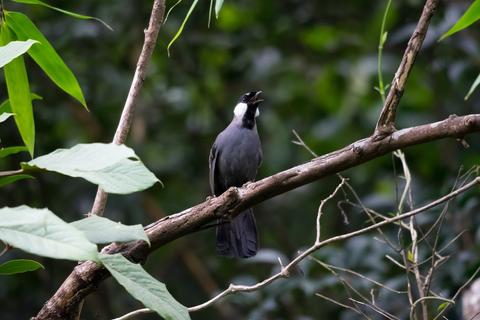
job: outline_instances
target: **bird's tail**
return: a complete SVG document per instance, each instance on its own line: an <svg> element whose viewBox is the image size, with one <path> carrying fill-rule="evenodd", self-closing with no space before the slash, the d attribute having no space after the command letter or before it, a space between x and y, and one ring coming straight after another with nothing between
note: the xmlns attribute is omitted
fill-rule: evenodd
<svg viewBox="0 0 480 320"><path fill-rule="evenodd" d="M257 252L258 248L258 243L257 230L254 215L252 209L248 209L234 218L229 222L220 220L216 230L216 244L217 252L221 255L232 257L247 258L254 256Z"/></svg>

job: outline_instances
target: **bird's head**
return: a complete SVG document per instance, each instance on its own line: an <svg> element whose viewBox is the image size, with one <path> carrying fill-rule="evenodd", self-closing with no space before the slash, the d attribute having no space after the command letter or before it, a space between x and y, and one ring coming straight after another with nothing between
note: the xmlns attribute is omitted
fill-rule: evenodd
<svg viewBox="0 0 480 320"><path fill-rule="evenodd" d="M264 100L259 97L262 93L262 91L253 91L251 92L245 93L245 94L241 96L234 110L234 113L236 117L238 117L242 118L247 111L248 109L256 111L255 112L255 117L258 117L260 113L259 112L258 108L259 104Z"/></svg>

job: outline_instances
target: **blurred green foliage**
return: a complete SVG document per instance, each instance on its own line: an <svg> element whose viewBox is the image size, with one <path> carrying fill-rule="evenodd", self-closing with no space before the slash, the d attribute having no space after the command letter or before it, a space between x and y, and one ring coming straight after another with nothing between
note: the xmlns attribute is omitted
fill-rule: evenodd
<svg viewBox="0 0 480 320"><path fill-rule="evenodd" d="M264 90L265 98L258 124L264 151L264 160L259 174L261 178L309 160L309 153L291 142L294 128L317 154L327 153L369 135L374 128L381 106L380 95L373 89L377 84L377 50L380 25L386 1L302 1L301 0L225 1L218 20L213 19L211 27L207 28L209 1L200 1L167 58L166 46L178 29L192 2L184 1L175 9L162 29L137 110L128 142L142 160L165 184L163 190L158 184L146 192L125 196L110 195L105 216L129 224L148 223L201 202L208 196L208 152L215 137L230 121L234 104L242 93L252 90ZM44 99L33 102L36 122L36 155L45 154L55 149L81 143L111 141L130 84L148 20L151 2L82 0L77 2L52 1L52 5L101 18L114 28L113 33L95 21L81 21L41 8L5 2L7 9L25 12L47 37L79 79L90 110L86 111L55 87L30 60L26 59L32 92L41 92ZM245 261L225 259L214 253L214 232L212 228L184 237L156 251L144 267L166 285L176 299L187 306L204 302L216 291L227 287L230 282L254 283L279 270L277 255L285 262L314 241L316 212L321 199L331 193L338 182L337 177L330 177L272 199L255 207L263 251L256 258ZM437 43L437 38L452 26L468 5L468 1L441 2L409 81L399 109L398 128L440 120L452 114L480 113L480 96L477 91L467 102L462 99L479 71L479 31L473 27ZM345 303L347 295L337 279L312 260L306 260L291 278L279 281L259 292L230 296L214 306L193 315L194 319L355 319L356 315L316 296L316 291ZM442 140L404 150L413 176L413 198L416 206L445 194L452 187L460 167L468 168L478 164L478 134L466 138L471 148L465 149L455 140ZM445 244L462 230L466 232L444 252L453 256L437 273L433 287L447 296L453 294L478 265L479 215L478 191L471 191L452 203L441 233L441 245ZM45 174L2 188L0 206L25 204L35 207L47 207L69 221L77 220L90 210L96 189L92 184L54 174ZM75 263L35 258L45 266L44 270L1 279L0 300L2 320L23 319L35 314L69 274ZM385 254L395 255L390 248L375 240L372 233L322 249L316 256L329 264L350 268L399 290L405 290L405 273L385 258ZM399 163L386 156L344 172L365 204L386 214L395 210L398 199L396 187L403 187ZM420 14L423 2L418 0L393 1L386 28L389 33L383 56L384 82L390 81L402 56L404 48ZM110 279L87 299L84 309L85 319L107 319L130 311L141 306ZM368 223L366 216L357 208L342 206L350 222L346 225L339 209L332 201L321 223L324 237L353 230ZM405 318L407 298L379 289L377 304ZM8 120L0 126L1 147L22 143L12 121ZM21 160L28 160L27 154L19 154L0 161L1 170L15 169ZM416 219L425 230L441 210L436 209ZM347 274L348 280L368 295L372 284ZM14 249L1 259L30 258L27 254ZM396 228L390 226L386 232L394 241L397 236ZM452 310L448 316L451 320L459 317L459 310ZM6 92L1 91L0 100L6 99Z"/></svg>

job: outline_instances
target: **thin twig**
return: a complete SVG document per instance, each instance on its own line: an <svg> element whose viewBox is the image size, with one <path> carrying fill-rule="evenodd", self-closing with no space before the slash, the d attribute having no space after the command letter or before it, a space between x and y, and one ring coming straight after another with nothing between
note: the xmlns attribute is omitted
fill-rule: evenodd
<svg viewBox="0 0 480 320"><path fill-rule="evenodd" d="M326 300L342 307L345 308L349 309L359 314L363 314L362 313L353 307L342 303L335 300L319 293L315 293L315 295L320 297Z"/></svg>
<svg viewBox="0 0 480 320"><path fill-rule="evenodd" d="M399 320L399 318L381 309L376 306L371 304L358 301L352 298L349 298L349 300L351 300L354 302L365 306L380 314L386 318L390 320Z"/></svg>
<svg viewBox="0 0 480 320"><path fill-rule="evenodd" d="M216 302L228 294L239 292L249 292L256 291L268 285L279 278L284 278L288 276L288 271L297 265L301 261L314 252L323 247L332 243L348 239L371 231L386 225L415 215L425 211L455 197L477 185L480 184L480 177L477 177L469 183L462 187L428 204L421 207L397 216L385 220L356 231L332 237L315 244L299 255L282 269L280 272L254 285L247 286L230 284L229 288L219 294L206 302L196 306L189 308L189 312L197 311L205 308Z"/></svg>
<svg viewBox="0 0 480 320"><path fill-rule="evenodd" d="M323 214L323 208L326 203L334 197L343 186L347 179L342 177L341 180L340 184L338 185L337 186L333 193L332 193L326 198L322 200L319 206L317 214L316 223L316 237L315 244L319 243L320 242L321 234L321 218Z"/></svg>
<svg viewBox="0 0 480 320"><path fill-rule="evenodd" d="M387 290L398 294L403 294L407 292L405 291L399 291L392 288L379 282L368 277L364 275L349 269L331 265L321 261L313 257L311 257L311 259L326 266L327 266L332 269L352 274L374 284Z"/></svg>
<svg viewBox="0 0 480 320"><path fill-rule="evenodd" d="M412 320L416 305L417 306L418 303L420 303L423 301L428 300L439 300L445 302L447 302L451 304L455 304L455 300L453 299L451 300L446 298L434 296L424 296L426 297L419 298L419 299L415 301L410 310L410 320L411 318Z"/></svg>
<svg viewBox="0 0 480 320"><path fill-rule="evenodd" d="M415 276L418 294L420 298L422 309L422 319L428 319L428 309L425 300L421 300L426 296L423 290L424 285L417 262L418 262L418 234L415 228L414 219L413 215L410 219L408 226L412 242L411 247L411 254L413 261L409 259L404 259L405 263L412 262L411 267ZM398 150L393 153L401 162L405 180L405 186L398 205L398 215L402 212L404 200L409 197L410 210L413 210L413 201L411 193L411 188L412 178L408 164L405 155L401 150ZM405 256L405 252L410 252L404 250L403 253ZM412 304L411 308L413 308Z"/></svg>

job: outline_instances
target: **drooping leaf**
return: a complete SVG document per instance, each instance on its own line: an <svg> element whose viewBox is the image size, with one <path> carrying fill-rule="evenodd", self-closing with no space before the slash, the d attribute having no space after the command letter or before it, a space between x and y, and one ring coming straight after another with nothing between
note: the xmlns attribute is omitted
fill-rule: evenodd
<svg viewBox="0 0 480 320"><path fill-rule="evenodd" d="M68 67L52 46L29 18L24 14L16 12L5 11L5 18L7 23L20 40L33 39L41 43L31 47L28 53L39 66L56 85L81 103L86 109L87 107L83 94L76 78L72 71Z"/></svg>
<svg viewBox="0 0 480 320"><path fill-rule="evenodd" d="M3 67L4 71L10 105L12 111L15 115L15 121L23 141L29 152L32 157L34 152L35 133L35 129L32 105L30 97L30 91L28 79L24 61L22 56L19 56ZM7 25L4 23L0 28L0 45L4 45L14 40L14 35Z"/></svg>
<svg viewBox="0 0 480 320"><path fill-rule="evenodd" d="M135 225L125 225L113 221L103 217L93 215L91 216L71 223L72 226L83 232L90 241L97 244L115 242L125 242L135 240L143 240L150 244L149 240L141 224Z"/></svg>
<svg viewBox="0 0 480 320"><path fill-rule="evenodd" d="M167 21L170 15L170 14L174 8L180 4L183 0L179 0L174 4L173 4L167 12L167 15L166 13L165 18L163 23L164 25Z"/></svg>
<svg viewBox="0 0 480 320"><path fill-rule="evenodd" d="M26 206L20 206L12 208L6 207L0 209L0 239L12 246L37 255L59 259L65 259L77 261L89 260L98 261L97 247L87 239L83 233L61 219L47 209L37 209Z"/></svg>
<svg viewBox="0 0 480 320"><path fill-rule="evenodd" d="M440 41L452 35L457 32L462 30L468 27L475 22L480 19L480 0L475 0L466 11L455 24L454 26L441 36Z"/></svg>
<svg viewBox="0 0 480 320"><path fill-rule="evenodd" d="M0 177L0 187L7 185L20 180L27 179L33 179L34 177L24 174L20 174L16 175L3 177Z"/></svg>
<svg viewBox="0 0 480 320"><path fill-rule="evenodd" d="M12 61L12 60L28 51L33 44L38 43L38 41L32 40L31 39L24 41L12 41L5 45L0 47L0 68Z"/></svg>
<svg viewBox="0 0 480 320"><path fill-rule="evenodd" d="M192 4L180 27L177 32L169 43L167 47L168 56L170 56L170 48L173 44L180 36L181 35L186 24L192 13L198 2L198 0L193 0Z"/></svg>
<svg viewBox="0 0 480 320"><path fill-rule="evenodd" d="M220 11L223 5L224 0L215 0L215 10L216 18L218 19Z"/></svg>
<svg viewBox="0 0 480 320"><path fill-rule="evenodd" d="M0 275L10 275L34 271L38 269L44 269L43 265L38 262L33 260L23 259L18 259L14 260L10 260L0 265Z"/></svg>
<svg viewBox="0 0 480 320"><path fill-rule="evenodd" d="M470 99L469 98L473 93L480 83L480 74L479 74L473 83L468 92L464 98L464 100Z"/></svg>
<svg viewBox="0 0 480 320"><path fill-rule="evenodd" d="M49 154L34 159L26 163L22 163L22 168L28 172L29 170L42 169L56 172L73 177L80 177L98 185L104 190L109 193L126 194L144 190L159 181L143 164L133 150L124 145L94 143L90 144L80 144L68 149L59 149Z"/></svg>
<svg viewBox="0 0 480 320"><path fill-rule="evenodd" d="M0 151L0 158L3 158L16 153L28 151L28 149L24 146L13 146L11 147L1 148Z"/></svg>
<svg viewBox="0 0 480 320"><path fill-rule="evenodd" d="M18 3L20 3L38 5L40 5L62 13L78 19L93 20L95 20L101 23L107 28L112 31L114 30L107 24L107 23L100 19L95 17L84 15L83 15L65 10L57 7L52 6L44 2L37 0L11 0Z"/></svg>
<svg viewBox="0 0 480 320"><path fill-rule="evenodd" d="M187 308L175 300L168 291L165 285L154 278L145 271L139 264L135 264L126 259L120 254L110 255L100 254L99 256L101 261L105 267L120 284L136 299L141 302L150 309L156 312L165 319L170 320L186 320L190 319Z"/></svg>
<svg viewBox="0 0 480 320"><path fill-rule="evenodd" d="M0 116L0 123L5 121L9 118L14 115L14 113L10 113L6 112L5 113L1 113Z"/></svg>

